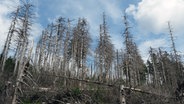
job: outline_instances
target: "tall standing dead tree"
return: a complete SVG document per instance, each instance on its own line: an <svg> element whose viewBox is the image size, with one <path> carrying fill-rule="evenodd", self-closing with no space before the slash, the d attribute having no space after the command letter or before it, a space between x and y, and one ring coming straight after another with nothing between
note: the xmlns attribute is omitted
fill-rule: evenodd
<svg viewBox="0 0 184 104"><path fill-rule="evenodd" d="M175 66L176 68L177 69L173 70L172 74L173 72L173 77L177 79L173 79L174 83L179 84L181 84L184 80L183 81L184 75L182 67L182 62L180 61L180 57L177 53L177 52L174 40L173 33L170 23L169 21L168 23L169 33L171 41L171 46L173 54L172 52L173 56L173 58L175 62Z"/></svg>
<svg viewBox="0 0 184 104"><path fill-rule="evenodd" d="M103 23L104 24L100 25L100 39L98 45L98 47L96 49L97 55L98 53L98 58L97 60L98 64L99 76L99 80L102 81L108 82L110 78L110 71L112 70L110 70L112 66L112 64L114 57L114 47L112 43L111 44L110 35L109 37L108 32L106 20L105 13L103 13Z"/></svg>
<svg viewBox="0 0 184 104"><path fill-rule="evenodd" d="M24 72L25 74L27 67L26 69L26 64L29 63L30 57L31 57L32 49L31 47L30 51L26 51L28 50L28 45L29 41L28 37L30 33L29 32L31 25L31 19L33 14L32 13L32 9L33 5L29 3L24 3L21 7L20 5L20 10L18 14L21 25L19 26L18 33L19 40L17 41L20 42L19 46L17 46L18 50L19 50L18 55L19 53L19 58L17 59L19 63L18 66L18 71L16 81L15 88L12 101L12 104L16 104L17 103L17 99L19 94L17 93L21 92L21 87L22 83L23 83L27 84L24 81L25 76ZM28 55L25 54L29 53L28 54Z"/></svg>
<svg viewBox="0 0 184 104"><path fill-rule="evenodd" d="M137 48L136 44L134 43L130 33L130 32L129 28L130 29L126 14L124 16L124 26L125 24L124 36L125 50L126 50L124 62L126 64L124 65L126 74L126 82L129 87L130 85L130 87L139 85L141 81L142 81L145 80L140 78L144 78L144 74L140 74L143 73L144 73L144 65L143 60L142 60Z"/></svg>
<svg viewBox="0 0 184 104"><path fill-rule="evenodd" d="M1 57L0 63L1 67L0 67L3 73L4 70L5 62L7 60L8 50L9 50L12 39L12 37L16 30L15 31L15 27L17 23L18 16L19 10L21 8L18 7L16 11L17 12L13 12L13 19L9 29L7 37L5 43L2 54L2 59Z"/></svg>
<svg viewBox="0 0 184 104"><path fill-rule="evenodd" d="M66 33L64 41L64 47L63 51L64 49L63 56L63 66L64 76L66 77L68 75L69 76L70 75L69 68L69 56L68 52L69 48L69 44L71 33L71 25L70 24L71 20L68 19L67 24ZM64 81L64 85L66 85L66 79Z"/></svg>

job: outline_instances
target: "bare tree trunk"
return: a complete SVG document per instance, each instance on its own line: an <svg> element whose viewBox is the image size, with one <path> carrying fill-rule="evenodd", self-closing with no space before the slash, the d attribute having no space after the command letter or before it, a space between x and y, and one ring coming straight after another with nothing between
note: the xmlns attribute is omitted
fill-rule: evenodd
<svg viewBox="0 0 184 104"><path fill-rule="evenodd" d="M166 76L165 71L166 73L164 62L161 49L159 47L159 53L161 58L159 59L161 59L161 63L163 76L164 83L166 83Z"/></svg>
<svg viewBox="0 0 184 104"><path fill-rule="evenodd" d="M14 93L13 95L12 104L16 104L17 103L16 99L17 101L18 94L17 96L18 92L18 89L21 90L21 82L23 82L23 79L25 68L26 63L28 63L31 57L32 49L32 47L30 50L28 54L28 58L26 62L26 53L28 42L28 30L30 29L29 25L30 25L29 21L30 23L29 18L30 18L32 14L31 15L30 10L32 6L32 5L28 3L27 3L23 5L22 9L24 9L24 12L22 12L22 16L23 15L21 20L22 24L22 29L20 30L20 34L18 35L22 36L20 38L20 45L21 43L20 47L21 45L20 50L21 50L20 53L20 59L18 68L18 72L16 80L16 84Z"/></svg>
<svg viewBox="0 0 184 104"><path fill-rule="evenodd" d="M126 101L125 97L126 93L125 92L124 85L120 85L120 104L126 104Z"/></svg>
<svg viewBox="0 0 184 104"><path fill-rule="evenodd" d="M70 21L68 18L68 25L65 39L64 44L64 53L63 58L64 56L63 62L63 66L64 74L65 78L67 75L66 71L67 73L68 71L68 77L69 75L69 70L68 63L69 65L68 58L68 53L66 52L68 52L69 38L71 33L69 32L71 32L70 25ZM66 78L64 80L64 86L66 86Z"/></svg>
<svg viewBox="0 0 184 104"><path fill-rule="evenodd" d="M15 57L16 59L14 69L13 76L15 76L17 72L18 63L20 59L20 57L21 49L20 51L21 46L20 41L18 42L17 51Z"/></svg>
<svg viewBox="0 0 184 104"><path fill-rule="evenodd" d="M154 85L157 86L158 86L157 73L155 62L155 59L153 55L153 50L154 49L150 48L150 53L153 66L154 74Z"/></svg>
<svg viewBox="0 0 184 104"><path fill-rule="evenodd" d="M8 50L10 46L13 34L15 30L16 21L18 16L19 10L19 6L17 9L14 17L11 25L9 29L9 31L5 42L4 49L3 48L1 63L0 64L2 65L1 67L2 73L4 71L5 61L7 60Z"/></svg>
<svg viewBox="0 0 184 104"><path fill-rule="evenodd" d="M25 77L24 72L26 69L26 64L29 63L29 62L31 58L32 50L34 45L33 44L29 51L28 55L28 59L26 61L24 58L25 55L24 55L26 51L27 44L25 44L25 46L24 44L22 48L23 48L22 56L21 56L19 68L17 77L16 82L16 84L13 96L12 103L13 104L17 104L17 100L16 102L18 95L18 90L21 90L21 83L24 83L23 78L24 75Z"/></svg>

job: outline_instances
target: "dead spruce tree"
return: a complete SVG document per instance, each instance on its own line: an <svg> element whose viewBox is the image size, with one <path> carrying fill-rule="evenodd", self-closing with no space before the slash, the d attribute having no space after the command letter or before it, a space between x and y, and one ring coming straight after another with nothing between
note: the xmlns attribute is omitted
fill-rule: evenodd
<svg viewBox="0 0 184 104"><path fill-rule="evenodd" d="M153 53L153 48L150 47L150 53L152 65L153 67L152 66L153 70L153 84L154 86L158 86L158 80L159 82L158 78L159 79L158 73L158 69L156 65L158 62L157 63L158 60L157 53Z"/></svg>
<svg viewBox="0 0 184 104"><path fill-rule="evenodd" d="M125 63L124 67L126 75L126 82L129 87L140 85L141 81L144 81L144 64L142 59L141 58L140 53L139 55L138 50L136 44L134 43L130 33L130 32L129 28L130 29L126 14L124 16L124 26L125 24L124 36L125 52L124 65Z"/></svg>
<svg viewBox="0 0 184 104"><path fill-rule="evenodd" d="M87 75L87 64L86 66L87 57L90 45L91 38L89 32L89 27L87 22L86 19L82 18L81 20L79 17L78 21L77 26L76 25L73 29L73 35L71 40L71 44L72 48L71 49L72 53L71 51L72 65L72 70L74 70L75 76L80 79L85 80ZM82 85L81 81L79 84L80 88Z"/></svg>
<svg viewBox="0 0 184 104"><path fill-rule="evenodd" d="M16 30L15 27L16 29L15 25L16 27L18 17L19 9L20 9L18 6L16 11L11 14L13 14L12 17L12 22L9 29L8 34L6 38L5 44L2 52L2 57L0 61L0 62L1 68L0 66L2 73L4 70L5 62L7 59L8 51L10 47L10 45L12 41L12 37Z"/></svg>
<svg viewBox="0 0 184 104"><path fill-rule="evenodd" d="M99 81L108 82L110 78L109 74L110 72L111 66L112 68L112 64L114 57L114 47L112 43L111 44L110 35L109 37L108 32L106 20L105 13L103 13L103 23L104 24L100 25L100 37L98 45L97 49L96 47L97 59L98 65Z"/></svg>
<svg viewBox="0 0 184 104"><path fill-rule="evenodd" d="M18 97L21 91L21 86L23 83L27 85L25 81L25 78L29 78L31 77L27 74L24 73L26 72L28 73L26 66L28 62L29 63L32 52L32 48L28 49L28 45L29 41L28 36L30 35L29 31L31 27L31 19L33 15L32 13L32 9L33 5L29 3L23 3L20 7L19 13L18 14L20 26L18 28L18 39L19 45L17 47L19 51L17 55L18 65L17 70L18 68L16 81L15 86L15 88L12 101L12 104L14 104L18 103ZM33 48L33 45L32 46Z"/></svg>
<svg viewBox="0 0 184 104"><path fill-rule="evenodd" d="M169 36L170 34L171 43L172 53L171 51L172 66L174 67L170 73L172 77L171 80L171 88L173 89L172 91L174 92L174 89L176 91L175 94L176 92L183 93L183 91L181 87L184 83L183 77L184 79L184 75L183 68L184 70L183 64L181 60L181 57L178 53L176 49L174 38L173 34L173 30L170 24L170 22L168 22Z"/></svg>
<svg viewBox="0 0 184 104"><path fill-rule="evenodd" d="M64 72L65 74L65 69L62 69L62 67L63 61L62 63L63 57L62 58L63 52L63 38L66 28L65 23L65 19L63 17L59 17L61 18L58 18L55 25L53 25L57 28L56 29L54 37L54 42L53 40L54 44L53 51L52 62L53 72L54 72L56 76L60 73L63 75L65 75ZM54 86L54 89L56 85L56 81L58 80L58 78L57 76L53 82Z"/></svg>
<svg viewBox="0 0 184 104"><path fill-rule="evenodd" d="M53 23L49 25L48 26L44 31L43 31L41 36L37 44L35 53L34 62L34 66L36 66L36 69L40 71L43 69L43 71L50 70L51 70L53 66L51 65L52 61L51 61L53 53L54 43L54 39L53 35L55 34L53 34L54 28Z"/></svg>
<svg viewBox="0 0 184 104"><path fill-rule="evenodd" d="M151 58L147 60L147 72L148 70L147 75L148 73L149 78L146 79L152 80L146 84L151 84L152 87L157 88L162 88L160 87L166 84L166 76L165 72L166 74L165 61L164 63L165 59L164 54L160 48L159 49L155 49L151 47L150 48L150 52L149 50L150 57Z"/></svg>
<svg viewBox="0 0 184 104"><path fill-rule="evenodd" d="M115 74L112 76L114 76L113 79L119 81L121 83L125 83L122 81L123 79L124 74L123 69L123 63L124 57L123 58L124 54L124 53L123 49L119 49L121 50L116 50L115 58L114 63L114 68Z"/></svg>
<svg viewBox="0 0 184 104"><path fill-rule="evenodd" d="M71 24L70 26L71 19L70 21L68 18L67 23L66 33L64 41L64 46L63 51L64 49L63 56L63 66L64 76L66 77L68 77L66 76L71 77L70 74L71 74L69 68L69 53L68 55L69 47L69 43L71 35ZM66 86L66 78L64 81L64 85Z"/></svg>
<svg viewBox="0 0 184 104"><path fill-rule="evenodd" d="M67 27L66 26L66 22L64 18L63 17L59 17L56 21L56 22L49 25L48 26L42 33L42 35L40 39L37 44L35 55L34 63L36 67L36 69L42 72L49 71L53 73L55 75L53 76L64 75L65 77L66 73L66 69L64 67L64 51L66 51L63 49L67 47L63 46L68 43L64 42L64 37L67 38L66 40L68 40L69 37L66 32ZM53 82L54 87L55 89L56 83L57 79L58 81L58 76L57 78L56 76ZM65 52L66 54L67 52L67 51ZM68 36L65 36L66 35Z"/></svg>
<svg viewBox="0 0 184 104"><path fill-rule="evenodd" d="M171 44L173 58L176 64L176 71L175 69L176 73L177 83L182 83L183 80L184 82L183 78L184 74L183 76L182 64L180 58L180 56L178 54L176 49L174 40L172 26L171 28L170 22L168 22L169 36L170 34Z"/></svg>

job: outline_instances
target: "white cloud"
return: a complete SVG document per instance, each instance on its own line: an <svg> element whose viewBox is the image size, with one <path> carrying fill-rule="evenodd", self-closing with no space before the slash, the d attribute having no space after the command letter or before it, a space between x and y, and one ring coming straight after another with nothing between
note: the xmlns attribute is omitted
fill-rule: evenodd
<svg viewBox="0 0 184 104"><path fill-rule="evenodd" d="M166 46L164 47L168 46L166 44L166 40L164 39L154 39L156 40L151 40L143 42L143 44L142 45L146 48L152 47L153 48L163 47Z"/></svg>
<svg viewBox="0 0 184 104"><path fill-rule="evenodd" d="M140 43L139 48L144 59L145 60L148 55L148 50L150 46L154 48L163 47L171 47L171 43L168 28L168 21L170 21L172 26L173 32L173 34L175 38L176 48L179 52L183 52L184 48L182 47L184 35L183 36L184 31L183 30L184 24L183 20L184 16L184 11L183 13L184 7L184 0L142 0L138 3L134 5L132 4L128 5L130 6L126 9L126 13L134 17L132 18L136 21L137 27L139 34L145 34L143 35L139 35L139 37L143 37L145 36L148 38L144 39L149 41L142 42ZM154 36L153 37L153 34L159 34ZM171 48L168 49L171 51ZM152 34L152 35L148 35L148 34ZM165 39L161 39L161 37L163 38ZM146 33L147 35L147 36L145 35ZM153 38L156 37L156 39Z"/></svg>
<svg viewBox="0 0 184 104"><path fill-rule="evenodd" d="M166 31L167 27L167 22L170 21L171 21L171 23L176 30L177 31L181 31L184 25L183 19L184 17L184 12L182 12L184 9L184 0L142 0L142 1L137 4L139 5L129 5L129 6L126 10L127 13L131 15L133 15L134 18L137 22L140 29L147 31L145 32L150 32L158 34L160 33L164 33Z"/></svg>
<svg viewBox="0 0 184 104"><path fill-rule="evenodd" d="M108 2L107 0L100 0L100 1L103 6L101 6L105 8L105 12L107 12L108 16L109 16L114 20L112 21L117 22L116 20L118 19L119 21L121 18L121 16L123 12L118 6L117 2L111 1L112 2Z"/></svg>
<svg viewBox="0 0 184 104"><path fill-rule="evenodd" d="M48 8L49 12L50 11L52 10L53 15L57 16L60 15L71 19L75 19L76 22L77 20L77 18L82 17L87 18L88 23L89 21L90 28L90 32L93 39L97 39L97 38L99 35L99 26L102 22L102 14L104 11L107 16L107 24L110 25L109 21L114 24L119 24L119 21L123 22L121 18L122 14L119 1L109 0L74 0L76 1L70 0L57 0L53 2L49 2L50 4ZM112 30L110 28L109 31L111 35ZM49 19L49 21L51 20L53 19ZM53 18L55 17L50 17ZM118 32L121 30L117 31ZM54 7L54 11L53 9ZM49 14L48 16L50 16ZM62 5L63 4L65 5Z"/></svg>
<svg viewBox="0 0 184 104"><path fill-rule="evenodd" d="M146 61L149 55L148 53L151 46L153 48L165 47L163 48L168 47L168 44L166 40L164 39L154 39L152 40L148 40L144 42L143 42L138 46L140 47L138 47L141 52L141 55L144 61Z"/></svg>
<svg viewBox="0 0 184 104"><path fill-rule="evenodd" d="M119 34L111 34L111 38L112 42L113 43L115 47L113 48L118 49L122 49L123 47L123 37Z"/></svg>
<svg viewBox="0 0 184 104"><path fill-rule="evenodd" d="M31 33L30 39L31 39L32 41L33 39L36 44L38 40L42 33L43 28L44 29L41 24L37 23L34 23L32 26L30 33Z"/></svg>

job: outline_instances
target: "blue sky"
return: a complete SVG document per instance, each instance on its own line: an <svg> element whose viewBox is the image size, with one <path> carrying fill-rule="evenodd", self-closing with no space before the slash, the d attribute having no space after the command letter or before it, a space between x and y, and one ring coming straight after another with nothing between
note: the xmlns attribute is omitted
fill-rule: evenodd
<svg viewBox="0 0 184 104"><path fill-rule="evenodd" d="M127 12L130 22L130 26L132 27L131 32L142 56L144 60L148 58L148 50L150 46L154 48L161 47L168 50L171 44L170 43L167 26L167 22L170 21L172 25L175 37L176 45L178 50L181 55L184 50L183 44L184 32L183 28L184 26L183 17L184 19L184 0L32 0L32 1L36 8L35 9L36 17L33 25L32 32L32 36L34 40L37 40L40 35L42 30L50 23L54 21L57 17L61 16L65 18L75 19L72 24L75 25L79 17L83 18L83 17L87 19L90 26L90 33L93 40L94 45L98 40L99 30L99 26L102 22L102 13L105 12L107 16L107 21L109 29L109 33L111 36L112 41L115 46L115 48L119 49L123 47L123 39L122 35L124 27L123 24L123 11ZM11 11L14 8L19 4L19 0L0 0L0 44L1 48L4 44L4 42L11 20L7 16Z"/></svg>

